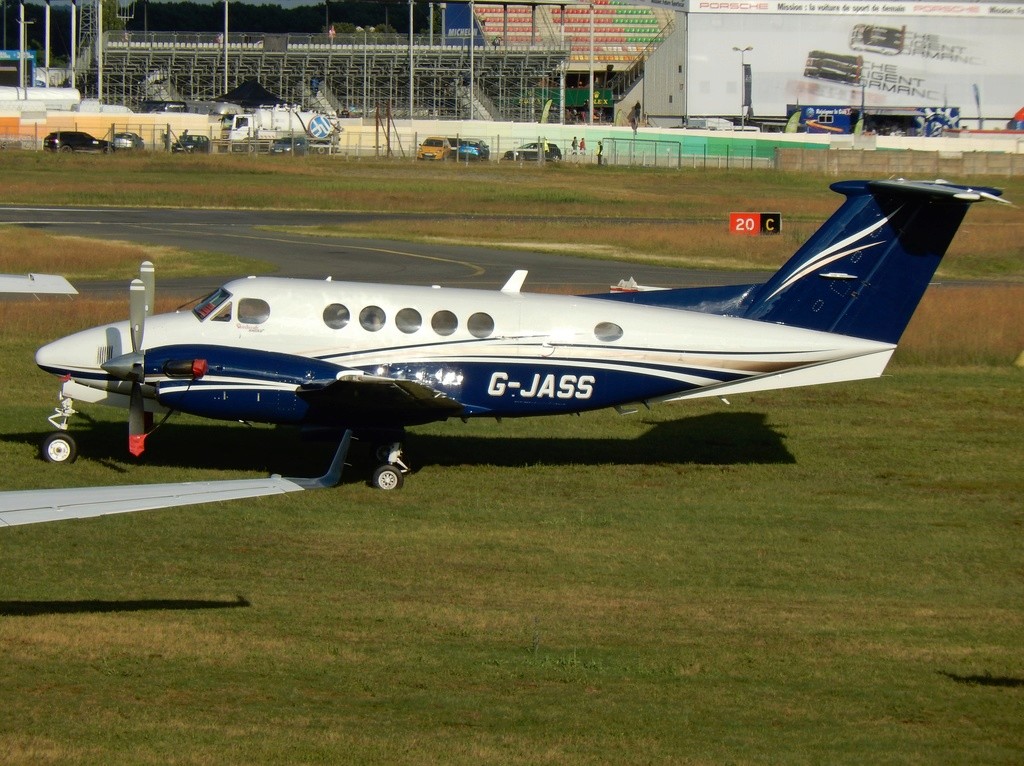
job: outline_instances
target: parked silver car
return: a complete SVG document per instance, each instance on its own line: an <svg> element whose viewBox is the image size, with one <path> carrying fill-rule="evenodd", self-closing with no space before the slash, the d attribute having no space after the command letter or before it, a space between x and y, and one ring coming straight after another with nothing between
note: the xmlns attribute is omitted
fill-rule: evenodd
<svg viewBox="0 0 1024 766"><path fill-rule="evenodd" d="M144 140L138 134L131 132L118 132L113 135L111 142L111 149L115 151L124 151L141 150L145 148Z"/></svg>

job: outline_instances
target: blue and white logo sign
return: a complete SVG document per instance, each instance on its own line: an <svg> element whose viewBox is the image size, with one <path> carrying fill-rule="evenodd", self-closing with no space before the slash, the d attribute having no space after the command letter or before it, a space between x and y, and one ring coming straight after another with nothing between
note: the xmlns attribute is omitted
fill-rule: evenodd
<svg viewBox="0 0 1024 766"><path fill-rule="evenodd" d="M309 121L308 131L311 137L318 139L327 139L333 132L334 128L329 118L323 115L316 115Z"/></svg>

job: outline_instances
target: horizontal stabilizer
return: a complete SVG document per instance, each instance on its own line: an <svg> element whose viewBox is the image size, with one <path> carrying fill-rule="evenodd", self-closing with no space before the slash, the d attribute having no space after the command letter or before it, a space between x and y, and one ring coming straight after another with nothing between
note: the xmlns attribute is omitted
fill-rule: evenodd
<svg viewBox="0 0 1024 766"><path fill-rule="evenodd" d="M744 299L757 285L744 284L721 286L665 289L642 291L620 291L588 295L588 297L646 306L670 308L724 315L735 315Z"/></svg>

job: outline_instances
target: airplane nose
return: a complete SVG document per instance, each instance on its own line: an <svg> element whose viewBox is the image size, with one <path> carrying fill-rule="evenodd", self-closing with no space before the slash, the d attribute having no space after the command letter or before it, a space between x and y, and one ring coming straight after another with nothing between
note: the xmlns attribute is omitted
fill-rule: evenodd
<svg viewBox="0 0 1024 766"><path fill-rule="evenodd" d="M69 370L68 345L62 339L47 344L39 348L35 355L35 363L44 371L58 375L65 375Z"/></svg>
<svg viewBox="0 0 1024 766"><path fill-rule="evenodd" d="M61 376L69 374L75 376L80 373L96 373L100 371L100 366L112 357L121 353L120 334L113 328L94 328L59 339L40 347L37 351L35 357L36 364L44 371Z"/></svg>

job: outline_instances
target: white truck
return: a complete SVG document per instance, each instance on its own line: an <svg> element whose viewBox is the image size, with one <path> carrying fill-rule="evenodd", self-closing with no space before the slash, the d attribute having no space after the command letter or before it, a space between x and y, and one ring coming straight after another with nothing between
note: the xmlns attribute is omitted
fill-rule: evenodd
<svg viewBox="0 0 1024 766"><path fill-rule="evenodd" d="M222 129L222 138L233 141L269 140L297 136L305 136L312 142L331 142L332 136L341 130L332 119L320 113L302 111L286 107L261 108L248 112L224 115L221 119Z"/></svg>

